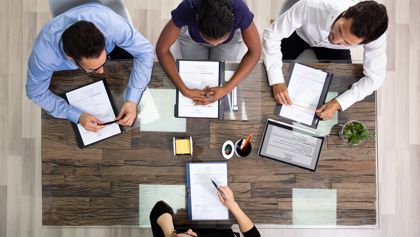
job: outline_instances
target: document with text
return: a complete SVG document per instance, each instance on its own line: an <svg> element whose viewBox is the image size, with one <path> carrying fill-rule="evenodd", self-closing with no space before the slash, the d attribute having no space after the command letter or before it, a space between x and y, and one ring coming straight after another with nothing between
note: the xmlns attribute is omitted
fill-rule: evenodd
<svg viewBox="0 0 420 237"><path fill-rule="evenodd" d="M324 102L327 91L323 90L326 84L328 89L331 75L323 71L306 66L301 64L295 63L290 78L288 85L288 89L289 95L292 101L292 105L282 105L279 115L286 118L302 123L309 126L315 126L318 124L314 124L314 119L316 119L316 109Z"/></svg>
<svg viewBox="0 0 420 237"><path fill-rule="evenodd" d="M227 186L227 162L207 162L205 163L187 163L187 184L189 191L189 209L188 211L190 220L225 220L229 219L229 213L227 208L219 201L216 188L211 181L212 179L219 186Z"/></svg>
<svg viewBox="0 0 420 237"><path fill-rule="evenodd" d="M209 87L215 87L219 86L220 82L220 62L212 61L196 61L178 60L178 66L179 74L183 81L186 86L191 89L203 89L208 86ZM207 105L195 105L193 100L189 98L184 96L180 91L177 91L177 116L180 117L211 118L219 118L219 102L217 101Z"/></svg>
<svg viewBox="0 0 420 237"><path fill-rule="evenodd" d="M66 93L67 100L69 104L75 107L96 117L104 123L109 122L115 120L116 116L114 111L108 94L103 80L101 80L96 82L77 89ZM107 125L103 128L97 132L87 131L81 124L77 124L77 128L84 146L86 146L99 141L107 138L121 133L120 126L116 123L112 123L114 124Z"/></svg>

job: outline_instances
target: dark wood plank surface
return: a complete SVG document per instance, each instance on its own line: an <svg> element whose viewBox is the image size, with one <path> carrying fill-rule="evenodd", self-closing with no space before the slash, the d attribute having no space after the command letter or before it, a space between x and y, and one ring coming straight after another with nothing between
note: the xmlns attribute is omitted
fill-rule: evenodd
<svg viewBox="0 0 420 237"><path fill-rule="evenodd" d="M43 225L137 225L139 221L139 184L185 184L185 162L190 161L196 162L207 161L223 161L220 151L223 141L241 139L250 132L254 133L252 154L246 158L235 158L228 161L229 184L233 190L237 201L255 223L274 224L292 224L292 188L325 188L337 190L337 225L376 225L376 114L375 95L370 96L343 112L339 112L339 124L354 119L362 121L374 136L363 144L350 148L342 142L338 136L338 126L334 127L323 148L316 173L310 172L270 160L261 158L256 155L263 128L267 118L277 118L274 114L276 105L267 82L264 66L261 62L239 86L239 100L246 105L246 120L240 120L245 116L244 112L233 112L234 121L229 110L225 114L225 120L187 119L187 133L142 132L138 129L133 129L84 149L78 149L70 122L53 118L44 112L42 114L42 159ZM329 91L343 92L362 76L362 66L357 64L331 64L313 63L309 65L335 74ZM120 107L132 62L110 62L105 68L106 73L100 76L106 78L118 107ZM89 77L81 71L68 71L54 74L50 89L59 94L97 80L99 77ZM172 157L172 137L178 135L192 135L194 140L194 156ZM174 88L162 70L159 64L155 63L149 88ZM177 214L176 223L181 224L187 223L185 209ZM235 69L237 64L227 64L227 69ZM287 74L289 64L285 63L283 70Z"/></svg>

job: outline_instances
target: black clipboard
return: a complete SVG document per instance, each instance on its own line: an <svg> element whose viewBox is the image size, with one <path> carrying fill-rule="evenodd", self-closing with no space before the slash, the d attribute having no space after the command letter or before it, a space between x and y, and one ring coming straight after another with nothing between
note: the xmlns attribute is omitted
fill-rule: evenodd
<svg viewBox="0 0 420 237"><path fill-rule="evenodd" d="M108 85L105 79L103 78L101 79L96 81L79 87L68 92L64 93L62 97L66 100L67 103L69 103L67 96L67 93L77 90L89 85L102 81L106 91L109 100L115 116L118 112L113 99L110 92ZM86 145L84 143L77 125L71 122L74 131L76 136L76 141L79 148L84 148L93 144L95 144L99 142L108 138L110 138L108 137L102 139L90 144ZM119 125L120 133L109 137L111 137L112 137L122 133L122 127L123 126Z"/></svg>
<svg viewBox="0 0 420 237"><path fill-rule="evenodd" d="M323 71L323 72L327 73L327 75L325 79L325 81L317 107L318 108L324 104L330 87L333 76L333 74L328 72ZM317 128L320 118L315 114L311 125L304 124L302 125L308 126L315 129ZM286 80L286 85L288 86L296 63L294 62L290 67L288 76ZM277 111L276 111L279 116L282 108L282 105L278 105ZM305 67L306 65L301 64ZM321 71L320 69L315 69Z"/></svg>
<svg viewBox="0 0 420 237"><path fill-rule="evenodd" d="M225 81L225 62L223 61L202 60L189 60L177 59L176 61L176 65L179 72L179 65L180 61L201 62L218 62L219 64L219 86L223 85ZM224 110L222 100L223 97L218 100L218 116L217 118L213 117L193 117L196 118L219 119L224 119ZM187 118L183 116L179 116L179 105L178 107L179 101L179 94L181 93L177 88L176 91L176 102L174 106L174 116L178 118Z"/></svg>
<svg viewBox="0 0 420 237"><path fill-rule="evenodd" d="M271 119L267 119L266 123L257 154L262 157L265 158L280 162L300 168L314 172L315 172L319 161L322 148L326 138L324 135L315 133L311 131L306 130L302 128L297 127L278 121ZM263 153L263 149L265 145L267 132L268 128L270 125L278 127L285 129L296 131L316 138L320 140L320 145L318 149L318 152L311 158L316 159L313 167L309 167L301 165L288 161L287 158L283 158L275 157Z"/></svg>

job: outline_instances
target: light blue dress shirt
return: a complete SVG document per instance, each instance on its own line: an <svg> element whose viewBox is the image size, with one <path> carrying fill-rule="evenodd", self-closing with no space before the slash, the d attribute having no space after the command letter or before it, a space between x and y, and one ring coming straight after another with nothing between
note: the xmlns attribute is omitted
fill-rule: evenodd
<svg viewBox="0 0 420 237"><path fill-rule="evenodd" d="M33 101L54 117L68 119L74 123L78 123L80 115L84 112L70 105L62 98L51 92L49 88L51 77L54 71L69 70L79 69L73 60L67 58L63 50L61 40L62 33L70 26L76 22L82 20L91 21L102 32L105 38L105 48L107 52L111 52L116 45L124 49L134 57L132 69L124 98L137 104L140 100L143 92L150 80L154 57L154 49L150 42L137 31L132 24L109 8L97 3L89 3L74 8L54 18L45 25L38 36L34 44L28 63L28 67L26 89L27 96Z"/></svg>

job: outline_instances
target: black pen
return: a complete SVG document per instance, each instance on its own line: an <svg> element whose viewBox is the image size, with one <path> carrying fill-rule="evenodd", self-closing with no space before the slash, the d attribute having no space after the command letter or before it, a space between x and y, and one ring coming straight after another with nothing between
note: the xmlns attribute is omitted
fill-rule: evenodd
<svg viewBox="0 0 420 237"><path fill-rule="evenodd" d="M222 196L222 197L226 198L225 197L223 193L219 188L217 184L216 185L215 180L214 182L212 178L211 181L215 187Z"/></svg>
<svg viewBox="0 0 420 237"><path fill-rule="evenodd" d="M212 180L214 179L211 179L211 181L217 190L220 192L220 189L219 189L217 184Z"/></svg>
<svg viewBox="0 0 420 237"><path fill-rule="evenodd" d="M97 124L101 126L108 125L118 122L120 120L115 120L108 122L99 124Z"/></svg>

